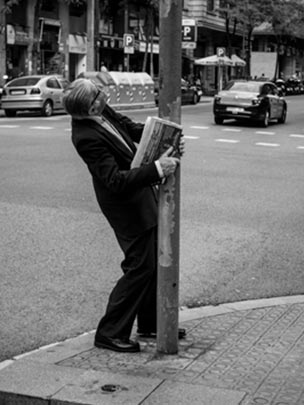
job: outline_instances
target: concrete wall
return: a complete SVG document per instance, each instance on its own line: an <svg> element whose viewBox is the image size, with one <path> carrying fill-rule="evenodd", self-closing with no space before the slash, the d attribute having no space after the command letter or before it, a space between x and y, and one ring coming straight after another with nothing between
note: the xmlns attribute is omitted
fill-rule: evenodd
<svg viewBox="0 0 304 405"><path fill-rule="evenodd" d="M272 79L273 78L275 74L276 60L277 55L276 52L252 52L251 55L251 76L253 77L257 76L258 77L262 76L262 74L264 74L266 78Z"/></svg>

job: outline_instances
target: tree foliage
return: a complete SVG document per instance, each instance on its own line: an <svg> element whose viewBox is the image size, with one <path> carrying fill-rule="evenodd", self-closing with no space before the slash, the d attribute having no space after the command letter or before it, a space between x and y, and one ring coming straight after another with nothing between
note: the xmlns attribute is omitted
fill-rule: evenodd
<svg viewBox="0 0 304 405"><path fill-rule="evenodd" d="M278 47L283 44L294 41L298 37L304 37L304 31L303 27L304 19L304 4L303 0L220 0L220 13L224 16L226 23L226 33L228 40L231 35L231 24L233 23L234 29L239 29L243 34L246 41L245 48L247 52L245 57L247 62L247 74L250 75L250 46L254 29L267 21L273 32ZM227 42L229 47L229 40Z"/></svg>

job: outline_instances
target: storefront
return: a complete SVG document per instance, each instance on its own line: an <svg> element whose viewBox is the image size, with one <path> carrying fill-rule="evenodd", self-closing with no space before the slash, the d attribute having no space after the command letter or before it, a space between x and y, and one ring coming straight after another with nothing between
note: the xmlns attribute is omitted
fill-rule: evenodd
<svg viewBox="0 0 304 405"><path fill-rule="evenodd" d="M75 80L80 73L86 71L86 65L87 43L87 39L85 35L70 34L69 37L69 80L71 81Z"/></svg>
<svg viewBox="0 0 304 405"><path fill-rule="evenodd" d="M60 74L62 73L62 58L59 52L59 46L61 34L61 25L60 21L56 19L44 18L40 18L40 72L43 74L57 73Z"/></svg>
<svg viewBox="0 0 304 405"><path fill-rule="evenodd" d="M29 35L27 29L24 27L19 26L10 24L6 24L6 73L10 79L20 76L26 72L28 63L27 58L27 47L29 43Z"/></svg>

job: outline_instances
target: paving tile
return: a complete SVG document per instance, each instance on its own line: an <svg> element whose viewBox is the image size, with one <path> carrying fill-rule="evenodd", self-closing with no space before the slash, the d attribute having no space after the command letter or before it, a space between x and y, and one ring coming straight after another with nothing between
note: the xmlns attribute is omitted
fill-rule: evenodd
<svg viewBox="0 0 304 405"><path fill-rule="evenodd" d="M243 398L244 398L247 393L223 389L214 389L205 386L192 384L185 384L178 382L166 381L142 403L145 405L154 405L158 404L175 405L183 405L187 404L196 405L240 405Z"/></svg>
<svg viewBox="0 0 304 405"><path fill-rule="evenodd" d="M125 390L126 384L120 383L121 388L115 393L100 397L100 378L92 382L90 373L97 375L116 375L131 382L143 378L160 384L154 386L144 385L148 389L155 387L155 392L144 397L138 395L135 399L144 400L143 404L168 403L168 393L172 394L173 404L186 403L205 405L201 398L206 398L210 401L217 400L225 402L206 402L206 405L228 405L227 399L230 394L234 401L242 398L241 405L265 404L270 405L304 405L304 305L303 300L299 303L288 302L283 304L278 306L268 305L264 307L253 308L248 304L243 310L235 309L199 318L188 318L184 325L188 330L187 338L179 342L179 354L160 356L157 352L156 342L152 339L140 341L142 348L141 353L131 354L117 353L92 347L92 335L83 336L81 340L47 348L43 353L37 352L13 364L21 362L15 370L14 379L10 380L8 371L12 365L0 369L0 393L4 383L12 389L20 389L25 399L36 390L33 383L26 384L19 379L18 373L26 372L23 364L26 358L28 363L38 362L37 370L33 373L45 388L40 390L41 398L57 389L62 395L54 405L62 405L71 394L73 399L78 395L82 404L94 405L108 402L98 402L100 398L108 400L127 400L119 403L138 404L130 402L130 393L133 389ZM49 376L50 368L55 367L64 374L68 369L73 378L72 382L64 376L62 385L54 376ZM187 392L187 403L182 396ZM44 367L48 370L45 375L42 371ZM42 405L38 402L30 405ZM230 402L234 405L239 402ZM163 403L167 389L166 399Z"/></svg>

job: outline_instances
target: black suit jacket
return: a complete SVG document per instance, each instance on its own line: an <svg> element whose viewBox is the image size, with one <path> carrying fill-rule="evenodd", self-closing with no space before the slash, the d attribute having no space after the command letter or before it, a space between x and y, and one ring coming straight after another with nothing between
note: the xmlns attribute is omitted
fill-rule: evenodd
<svg viewBox="0 0 304 405"><path fill-rule="evenodd" d="M110 132L105 129L95 121L90 119L77 120L72 118L72 141L77 151L87 165L92 177L97 200L102 211L117 235L130 236L138 235L157 224L157 203L152 185L160 181L159 176L154 163L137 168L129 169L136 149L134 142L139 143L143 128L143 124L137 123L118 113L107 105L103 114L117 129L129 146L132 152L118 139Z"/></svg>

